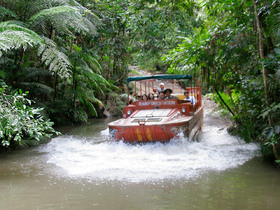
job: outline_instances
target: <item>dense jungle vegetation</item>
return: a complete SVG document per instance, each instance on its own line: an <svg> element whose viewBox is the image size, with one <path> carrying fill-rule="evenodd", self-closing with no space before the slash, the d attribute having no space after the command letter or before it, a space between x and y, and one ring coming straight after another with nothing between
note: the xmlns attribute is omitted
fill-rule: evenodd
<svg viewBox="0 0 280 210"><path fill-rule="evenodd" d="M279 2L275 0L175 0L48 0L0 0L0 121L0 148L37 141L54 133L52 120L57 126L67 123L87 122L88 118L101 116L105 108L113 114L118 114L126 102L119 100L131 64L152 71L181 74L190 73L202 81L205 93L212 93L216 100L233 119L236 127L233 131L248 142L257 141L261 143L264 156L280 162L280 67L280 15Z"/></svg>

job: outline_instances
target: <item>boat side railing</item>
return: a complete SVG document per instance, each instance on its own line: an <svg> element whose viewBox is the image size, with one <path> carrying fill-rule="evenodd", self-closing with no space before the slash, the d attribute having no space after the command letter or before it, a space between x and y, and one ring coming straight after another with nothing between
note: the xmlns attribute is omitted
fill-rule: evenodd
<svg viewBox="0 0 280 210"><path fill-rule="evenodd" d="M123 109L123 118L126 118L132 115L135 111L144 110L164 109L178 109L182 112L181 113L187 116L192 116L198 107L197 104L193 105L189 102L183 100L171 99L169 100L165 100L159 101L155 100L143 101L138 101L133 103L129 105ZM151 114L147 114L147 117L153 117L153 115Z"/></svg>

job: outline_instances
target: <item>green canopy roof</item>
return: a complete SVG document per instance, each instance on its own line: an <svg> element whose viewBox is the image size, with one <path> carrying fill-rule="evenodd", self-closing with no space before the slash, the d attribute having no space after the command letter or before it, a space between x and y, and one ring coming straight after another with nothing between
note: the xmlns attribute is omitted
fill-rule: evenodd
<svg viewBox="0 0 280 210"><path fill-rule="evenodd" d="M158 79L158 80L165 79L187 79L191 80L192 78L192 76L190 75L183 75L167 74L163 74L159 75L146 76L142 76L128 77L127 79L127 83L131 82L132 81L139 81L143 80Z"/></svg>

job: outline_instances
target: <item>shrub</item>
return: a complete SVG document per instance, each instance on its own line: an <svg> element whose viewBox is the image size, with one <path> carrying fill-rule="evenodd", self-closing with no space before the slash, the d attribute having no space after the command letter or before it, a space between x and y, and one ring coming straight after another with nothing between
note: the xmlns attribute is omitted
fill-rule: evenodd
<svg viewBox="0 0 280 210"><path fill-rule="evenodd" d="M12 94L8 94L7 87L2 81L0 84L0 147L10 147L15 148L20 145L24 142L25 145L32 145L27 143L29 142L27 141L34 142L35 139L38 142L45 138L49 138L54 134L60 134L52 128L54 123L49 120L45 120L41 114L40 114L43 108L36 108L31 106L32 101L26 98L27 93L22 93L21 90Z"/></svg>

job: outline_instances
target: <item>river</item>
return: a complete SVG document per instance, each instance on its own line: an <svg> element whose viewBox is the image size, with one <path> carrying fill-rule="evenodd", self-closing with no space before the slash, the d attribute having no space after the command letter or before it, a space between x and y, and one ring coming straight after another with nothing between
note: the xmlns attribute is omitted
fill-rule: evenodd
<svg viewBox="0 0 280 210"><path fill-rule="evenodd" d="M0 209L113 209L235 209L279 209L280 203L280 170L265 162L261 158L259 145L254 143L248 144L237 138L229 135L223 125L219 123L218 117L206 110L204 126L198 142L190 142L183 138L175 139L165 144L158 143L141 145L131 145L120 142L111 142L108 136L107 123L114 119L97 119L86 125L62 128L64 135L54 138L48 143L35 148L0 155Z"/></svg>

